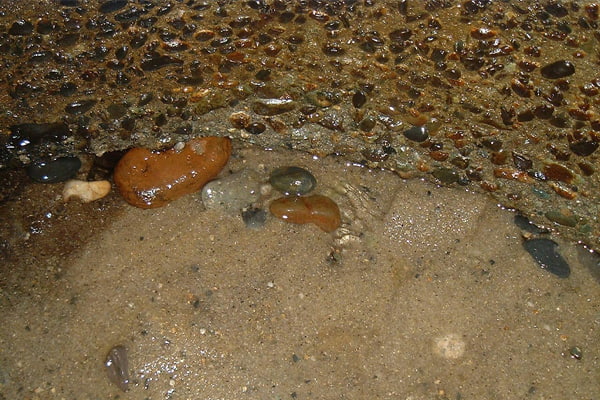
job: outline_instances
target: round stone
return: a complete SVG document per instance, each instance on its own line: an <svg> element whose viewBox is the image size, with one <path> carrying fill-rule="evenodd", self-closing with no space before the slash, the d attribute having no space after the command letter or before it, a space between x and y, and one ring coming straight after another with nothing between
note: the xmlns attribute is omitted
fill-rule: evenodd
<svg viewBox="0 0 600 400"><path fill-rule="evenodd" d="M302 224L311 223L316 225L325 232L331 232L337 229L341 223L341 214L338 205L331 199L322 195L313 195L309 196L294 196L284 197L273 201L269 208L271 213L276 217L285 221L298 224Z"/></svg>
<svg viewBox="0 0 600 400"><path fill-rule="evenodd" d="M404 136L408 139L417 142L423 142L428 139L428 130L426 126L412 126L412 127L404 131Z"/></svg>
<svg viewBox="0 0 600 400"><path fill-rule="evenodd" d="M271 174L269 181L274 188L280 192L287 195L302 195L310 192L316 187L316 179L310 172L303 168L292 166L286 166L275 169Z"/></svg>
<svg viewBox="0 0 600 400"><path fill-rule="evenodd" d="M575 74L575 69L574 65L570 62L565 60L560 60L549 64L548 64L541 68L541 73L544 78L551 79L556 79L561 78Z"/></svg>
<svg viewBox="0 0 600 400"><path fill-rule="evenodd" d="M54 183L66 181L74 176L78 171L81 166L81 161L76 157L62 157L52 161L40 161L30 164L27 169L28 176L34 181L42 183Z"/></svg>
<svg viewBox="0 0 600 400"><path fill-rule="evenodd" d="M224 178L212 181L205 185L202 191L202 199L203 203L207 209L219 209L233 215L239 215L242 210L247 208L260 199L260 176L255 171L248 169L244 169Z"/></svg>

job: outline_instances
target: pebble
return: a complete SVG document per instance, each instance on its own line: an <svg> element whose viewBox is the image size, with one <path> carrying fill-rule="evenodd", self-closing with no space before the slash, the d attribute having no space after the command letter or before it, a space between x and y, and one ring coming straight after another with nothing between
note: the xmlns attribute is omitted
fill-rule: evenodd
<svg viewBox="0 0 600 400"><path fill-rule="evenodd" d="M541 68L541 73L544 78L551 79L556 79L561 78L575 74L575 67L571 62L563 60L559 60L545 66Z"/></svg>
<svg viewBox="0 0 600 400"><path fill-rule="evenodd" d="M549 239L537 239L524 240L523 245L526 250L542 268L561 278L567 278L570 274L570 268L568 264L557 250L559 244Z"/></svg>
<svg viewBox="0 0 600 400"><path fill-rule="evenodd" d="M516 214L514 217L514 223L521 229L527 232L535 234L543 234L550 232L546 229L540 228L528 219L528 218L521 214Z"/></svg>
<svg viewBox="0 0 600 400"><path fill-rule="evenodd" d="M40 183L56 183L65 181L73 177L77 173L81 166L81 161L76 157L62 157L52 161L40 161L30 164L27 168L27 175L33 180Z"/></svg>
<svg viewBox="0 0 600 400"><path fill-rule="evenodd" d="M252 207L253 208L244 209L242 212L242 218L246 226L247 227L253 229L257 229L261 227L265 224L267 218L267 214L265 210L260 208L256 208Z"/></svg>
<svg viewBox="0 0 600 400"><path fill-rule="evenodd" d="M272 202L270 206L270 212L276 217L292 223L301 224L312 223L316 225L325 232L332 232L340 226L341 220L341 215L338 205L331 199L322 195L312 195L310 196L293 196L280 198Z"/></svg>
<svg viewBox="0 0 600 400"><path fill-rule="evenodd" d="M301 167L289 166L285 166L276 169L271 173L269 181L274 188L285 195L301 195L306 194L312 191L316 185L316 178L307 170Z"/></svg>
<svg viewBox="0 0 600 400"><path fill-rule="evenodd" d="M428 134L428 130L426 126L412 126L412 127L404 131L404 136L408 139L417 142L423 142L428 139L429 135Z"/></svg>
<svg viewBox="0 0 600 400"><path fill-rule="evenodd" d="M231 140L226 137L206 137L192 139L180 151L177 147L164 151L154 151L143 148L135 148L127 152L116 166L114 173L114 181L125 200L132 205L142 208L154 208L163 206L184 195L198 191L208 182L216 177L227 163L231 153Z"/></svg>
<svg viewBox="0 0 600 400"><path fill-rule="evenodd" d="M206 184L202 190L201 196L203 203L207 209L220 209L232 215L239 215L241 211L259 200L260 196L260 177L257 172L249 169L244 169L224 178L212 181Z"/></svg>
<svg viewBox="0 0 600 400"><path fill-rule="evenodd" d="M110 349L105 359L105 363L104 363L107 373L108 379L120 389L124 392L128 391L128 386L130 381L129 376L127 351L126 346L118 345Z"/></svg>
<svg viewBox="0 0 600 400"><path fill-rule="evenodd" d="M111 183L106 180L96 181L68 180L66 183L62 193L63 199L66 202L74 198L79 200L84 203L86 203L94 201L104 197L111 191Z"/></svg>

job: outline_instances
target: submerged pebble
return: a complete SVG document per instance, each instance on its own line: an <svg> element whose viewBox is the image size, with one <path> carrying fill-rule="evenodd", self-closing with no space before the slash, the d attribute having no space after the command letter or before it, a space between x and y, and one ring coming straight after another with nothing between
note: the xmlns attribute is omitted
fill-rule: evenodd
<svg viewBox="0 0 600 400"><path fill-rule="evenodd" d="M286 221L299 224L313 223L326 232L332 232L340 226L341 220L341 215L338 205L331 199L322 195L313 195L309 196L293 196L280 198L272 202L270 206L270 212L275 216Z"/></svg>
<svg viewBox="0 0 600 400"><path fill-rule="evenodd" d="M111 191L111 184L108 180L95 181L70 180L66 182L62 195L65 202L74 198L79 200L84 203L86 203L94 201L104 197Z"/></svg>
<svg viewBox="0 0 600 400"><path fill-rule="evenodd" d="M190 140L181 151L176 148L157 152L142 148L135 148L127 152L116 166L114 173L114 181L125 200L136 207L145 208L153 208L160 207L184 195L198 191L209 181L215 178L228 161L231 151L231 140L226 137L205 137Z"/></svg>
<svg viewBox="0 0 600 400"><path fill-rule="evenodd" d="M52 161L41 161L30 164L27 169L28 176L33 180L40 183L56 183L65 181L75 176L81 166L81 161L76 157L62 157Z"/></svg>
<svg viewBox="0 0 600 400"><path fill-rule="evenodd" d="M109 350L104 363L107 373L108 379L120 389L125 392L128 390L128 386L130 381L128 367L128 359L126 346L118 345Z"/></svg>
<svg viewBox="0 0 600 400"><path fill-rule="evenodd" d="M221 209L230 214L237 215L245 208L249 206L260 198L260 176L254 171L249 169L245 169L226 177L210 182L203 187L201 195L203 203L207 209Z"/></svg>
<svg viewBox="0 0 600 400"><path fill-rule="evenodd" d="M550 239L530 239L522 243L525 249L542 268L561 278L567 278L570 274L570 267L558 251L558 244Z"/></svg>
<svg viewBox="0 0 600 400"><path fill-rule="evenodd" d="M242 212L242 218L247 228L256 229L262 227L265 223L267 218L267 214L265 210L260 208L256 208L252 207L253 208L244 209Z"/></svg>
<svg viewBox="0 0 600 400"><path fill-rule="evenodd" d="M286 166L275 169L271 174L269 181L274 188L285 195L301 195L306 194L312 191L316 185L316 178L307 170L300 167L290 166Z"/></svg>

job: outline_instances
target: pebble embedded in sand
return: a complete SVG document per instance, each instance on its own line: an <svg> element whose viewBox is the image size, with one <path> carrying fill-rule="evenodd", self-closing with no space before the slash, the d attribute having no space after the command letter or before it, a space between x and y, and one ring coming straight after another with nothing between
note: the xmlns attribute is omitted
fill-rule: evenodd
<svg viewBox="0 0 600 400"><path fill-rule="evenodd" d="M275 216L286 221L299 224L313 223L326 232L332 232L340 226L341 218L339 207L334 201L327 197L322 195L312 195L304 197L295 196L291 197L284 197L273 201L270 206L270 212Z"/></svg>
<svg viewBox="0 0 600 400"><path fill-rule="evenodd" d="M447 335L440 337L435 340L435 352L444 358L451 359L456 359L464 355L466 344L459 335L452 333Z"/></svg>
<svg viewBox="0 0 600 400"><path fill-rule="evenodd" d="M215 178L228 161L231 151L231 140L226 137L206 137L191 139L181 150L174 148L164 151L154 151L143 148L135 148L127 152L116 166L114 173L114 181L125 200L132 205L142 208L153 208L160 207L184 195L198 191L209 181Z"/></svg>
<svg viewBox="0 0 600 400"><path fill-rule="evenodd" d="M65 203L73 198L78 199L82 202L86 203L94 201L104 197L111 191L111 183L108 180L96 181L68 180L65 184L62 195Z"/></svg>

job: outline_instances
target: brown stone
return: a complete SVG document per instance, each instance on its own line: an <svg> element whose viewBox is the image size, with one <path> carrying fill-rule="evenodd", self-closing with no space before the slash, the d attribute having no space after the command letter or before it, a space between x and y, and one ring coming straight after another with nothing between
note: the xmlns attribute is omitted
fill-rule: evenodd
<svg viewBox="0 0 600 400"><path fill-rule="evenodd" d="M313 195L309 196L292 196L280 198L272 202L270 206L270 212L275 216L286 221L299 224L313 223L326 232L332 232L340 226L341 220L340 210L336 203L328 197L321 195Z"/></svg>
<svg viewBox="0 0 600 400"><path fill-rule="evenodd" d="M184 195L198 191L209 181L216 177L227 162L231 153L231 142L230 138L214 137L191 139L181 151L174 148L164 151L154 151L143 148L135 148L129 151L121 158L114 171L114 182L125 200L132 205L142 208L153 208L160 207Z"/></svg>

